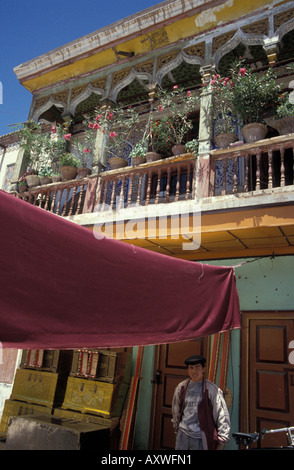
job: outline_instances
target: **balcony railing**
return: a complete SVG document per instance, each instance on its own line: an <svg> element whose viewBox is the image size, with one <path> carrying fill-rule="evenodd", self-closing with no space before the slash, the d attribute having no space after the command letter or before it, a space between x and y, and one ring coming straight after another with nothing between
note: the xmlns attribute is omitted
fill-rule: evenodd
<svg viewBox="0 0 294 470"><path fill-rule="evenodd" d="M33 205L38 206L48 211L63 217L82 213L84 205L85 196L88 183L88 178L55 183L30 188L26 191L22 193L17 193L17 196Z"/></svg>
<svg viewBox="0 0 294 470"><path fill-rule="evenodd" d="M196 166L196 157L191 153L150 163L146 163L136 167L126 167L122 169L102 172L98 175L93 175L87 178L52 184L31 188L24 193L15 193L16 196L55 214L66 217L74 215L139 206L146 206L151 204L168 203L195 199L197 190L197 197L202 197L197 189ZM210 169L207 182L209 196L221 196L230 194L255 192L275 188L289 186L294 184L294 134L286 136L280 136L250 144L245 144L235 147L212 151L210 158ZM204 189L203 180L203 175L199 169L199 181Z"/></svg>
<svg viewBox="0 0 294 470"><path fill-rule="evenodd" d="M127 167L120 170L105 172L101 174L98 183L97 197L95 203L95 210L105 210L106 206L111 209L142 205L175 202L194 198L195 176L195 156L191 154L186 154L178 157L173 157L155 162L143 164L136 167Z"/></svg>
<svg viewBox="0 0 294 470"><path fill-rule="evenodd" d="M109 209L118 209L124 207L174 202L194 198L195 176L195 156L191 154L186 154L177 157L173 157L158 161L141 165L137 167L126 167L122 169L103 172L98 175L94 175L84 179L80 179L30 188L25 193L14 193L20 198L55 214L65 217L84 213Z"/></svg>
<svg viewBox="0 0 294 470"><path fill-rule="evenodd" d="M267 139L254 143L241 145L220 150L215 150L211 152L210 191L210 195L222 195L248 192L287 186L294 184L293 178L294 178L293 168L294 162L293 156L294 148L294 134L284 136L280 136Z"/></svg>

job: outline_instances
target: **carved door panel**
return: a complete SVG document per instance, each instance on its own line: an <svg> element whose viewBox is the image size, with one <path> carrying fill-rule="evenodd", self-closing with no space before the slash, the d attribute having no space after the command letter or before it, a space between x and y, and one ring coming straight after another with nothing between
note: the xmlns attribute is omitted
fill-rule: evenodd
<svg viewBox="0 0 294 470"><path fill-rule="evenodd" d="M178 383L187 378L188 376L184 360L188 357L195 354L200 354L206 356L208 361L207 350L207 339L203 338L192 341L168 344L157 347L157 355L155 365L153 385L154 389L153 396L153 409L151 427L150 448L155 450L166 449L175 449L175 435L171 421L171 407L174 390Z"/></svg>
<svg viewBox="0 0 294 470"><path fill-rule="evenodd" d="M275 429L294 425L294 364L289 361L290 352L289 347L290 343L294 338L294 312L276 312L274 313L260 313L245 315L242 332L245 336L243 345L242 379L243 383L241 405L243 404L242 423L242 431L261 432L263 428L270 429ZM267 434L259 441L258 447L272 447L287 445L286 435L282 433Z"/></svg>

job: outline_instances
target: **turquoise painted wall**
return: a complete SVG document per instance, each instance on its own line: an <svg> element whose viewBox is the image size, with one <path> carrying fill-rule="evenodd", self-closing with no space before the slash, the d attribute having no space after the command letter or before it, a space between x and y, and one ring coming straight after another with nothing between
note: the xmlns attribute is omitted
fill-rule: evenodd
<svg viewBox="0 0 294 470"><path fill-rule="evenodd" d="M294 256L280 256L272 259L268 257L252 261L254 259L237 259L215 260L204 264L228 266L235 266L236 284L240 301L240 311L270 310L294 310ZM150 346L145 348L142 373L143 379L141 380L134 443L134 449L148 449L152 392L152 386L154 355L154 347ZM228 378L228 387L233 395L233 403L230 411L231 415L232 432L239 431L239 396L240 374L240 331L235 329L232 333ZM233 438L225 449L236 449Z"/></svg>
<svg viewBox="0 0 294 470"><path fill-rule="evenodd" d="M241 311L252 310L294 310L294 281L293 277L294 271L294 256L279 256L281 257L267 258L263 258L246 264L235 269L236 281L237 289L239 294ZM250 260L224 260L211 263L211 264L227 266L234 266L247 261L252 261L251 257Z"/></svg>

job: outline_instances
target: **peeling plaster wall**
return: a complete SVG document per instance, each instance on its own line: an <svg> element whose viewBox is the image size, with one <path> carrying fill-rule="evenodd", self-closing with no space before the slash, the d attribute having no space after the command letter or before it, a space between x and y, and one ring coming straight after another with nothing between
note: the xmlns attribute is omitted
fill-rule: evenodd
<svg viewBox="0 0 294 470"><path fill-rule="evenodd" d="M129 52L134 52L135 56L140 56L189 38L195 37L220 25L229 23L257 12L262 13L263 9L270 9L277 4L283 4L283 1L269 0L249 0L245 1L233 0L208 2L201 0L175 0L167 4L163 2L147 10L131 16L42 55L16 67L14 70L22 85L31 92L44 89L49 86L79 77L84 74L91 73L117 63L115 52L116 48Z"/></svg>
<svg viewBox="0 0 294 470"><path fill-rule="evenodd" d="M197 29L197 33L207 30L220 25L224 23L228 22L249 14L258 9L262 8L267 7L271 4L273 6L277 4L281 4L280 0L274 0L270 2L267 0L255 1L257 0L248 0L244 1L236 0L227 0L227 1L218 5L212 7L199 13L195 18L195 25Z"/></svg>

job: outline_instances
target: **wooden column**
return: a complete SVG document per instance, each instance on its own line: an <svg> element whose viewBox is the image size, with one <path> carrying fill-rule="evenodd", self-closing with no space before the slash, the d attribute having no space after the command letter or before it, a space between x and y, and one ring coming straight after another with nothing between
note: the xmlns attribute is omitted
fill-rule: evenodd
<svg viewBox="0 0 294 470"><path fill-rule="evenodd" d="M210 178L210 151L212 147L213 129L213 125L211 109L212 99L212 94L210 90L206 88L202 93L200 97L200 110L199 133L199 156L196 163L196 168L195 195L200 198L210 196L210 186L209 182ZM204 85L208 84L214 71L213 64L201 67L202 81Z"/></svg>

